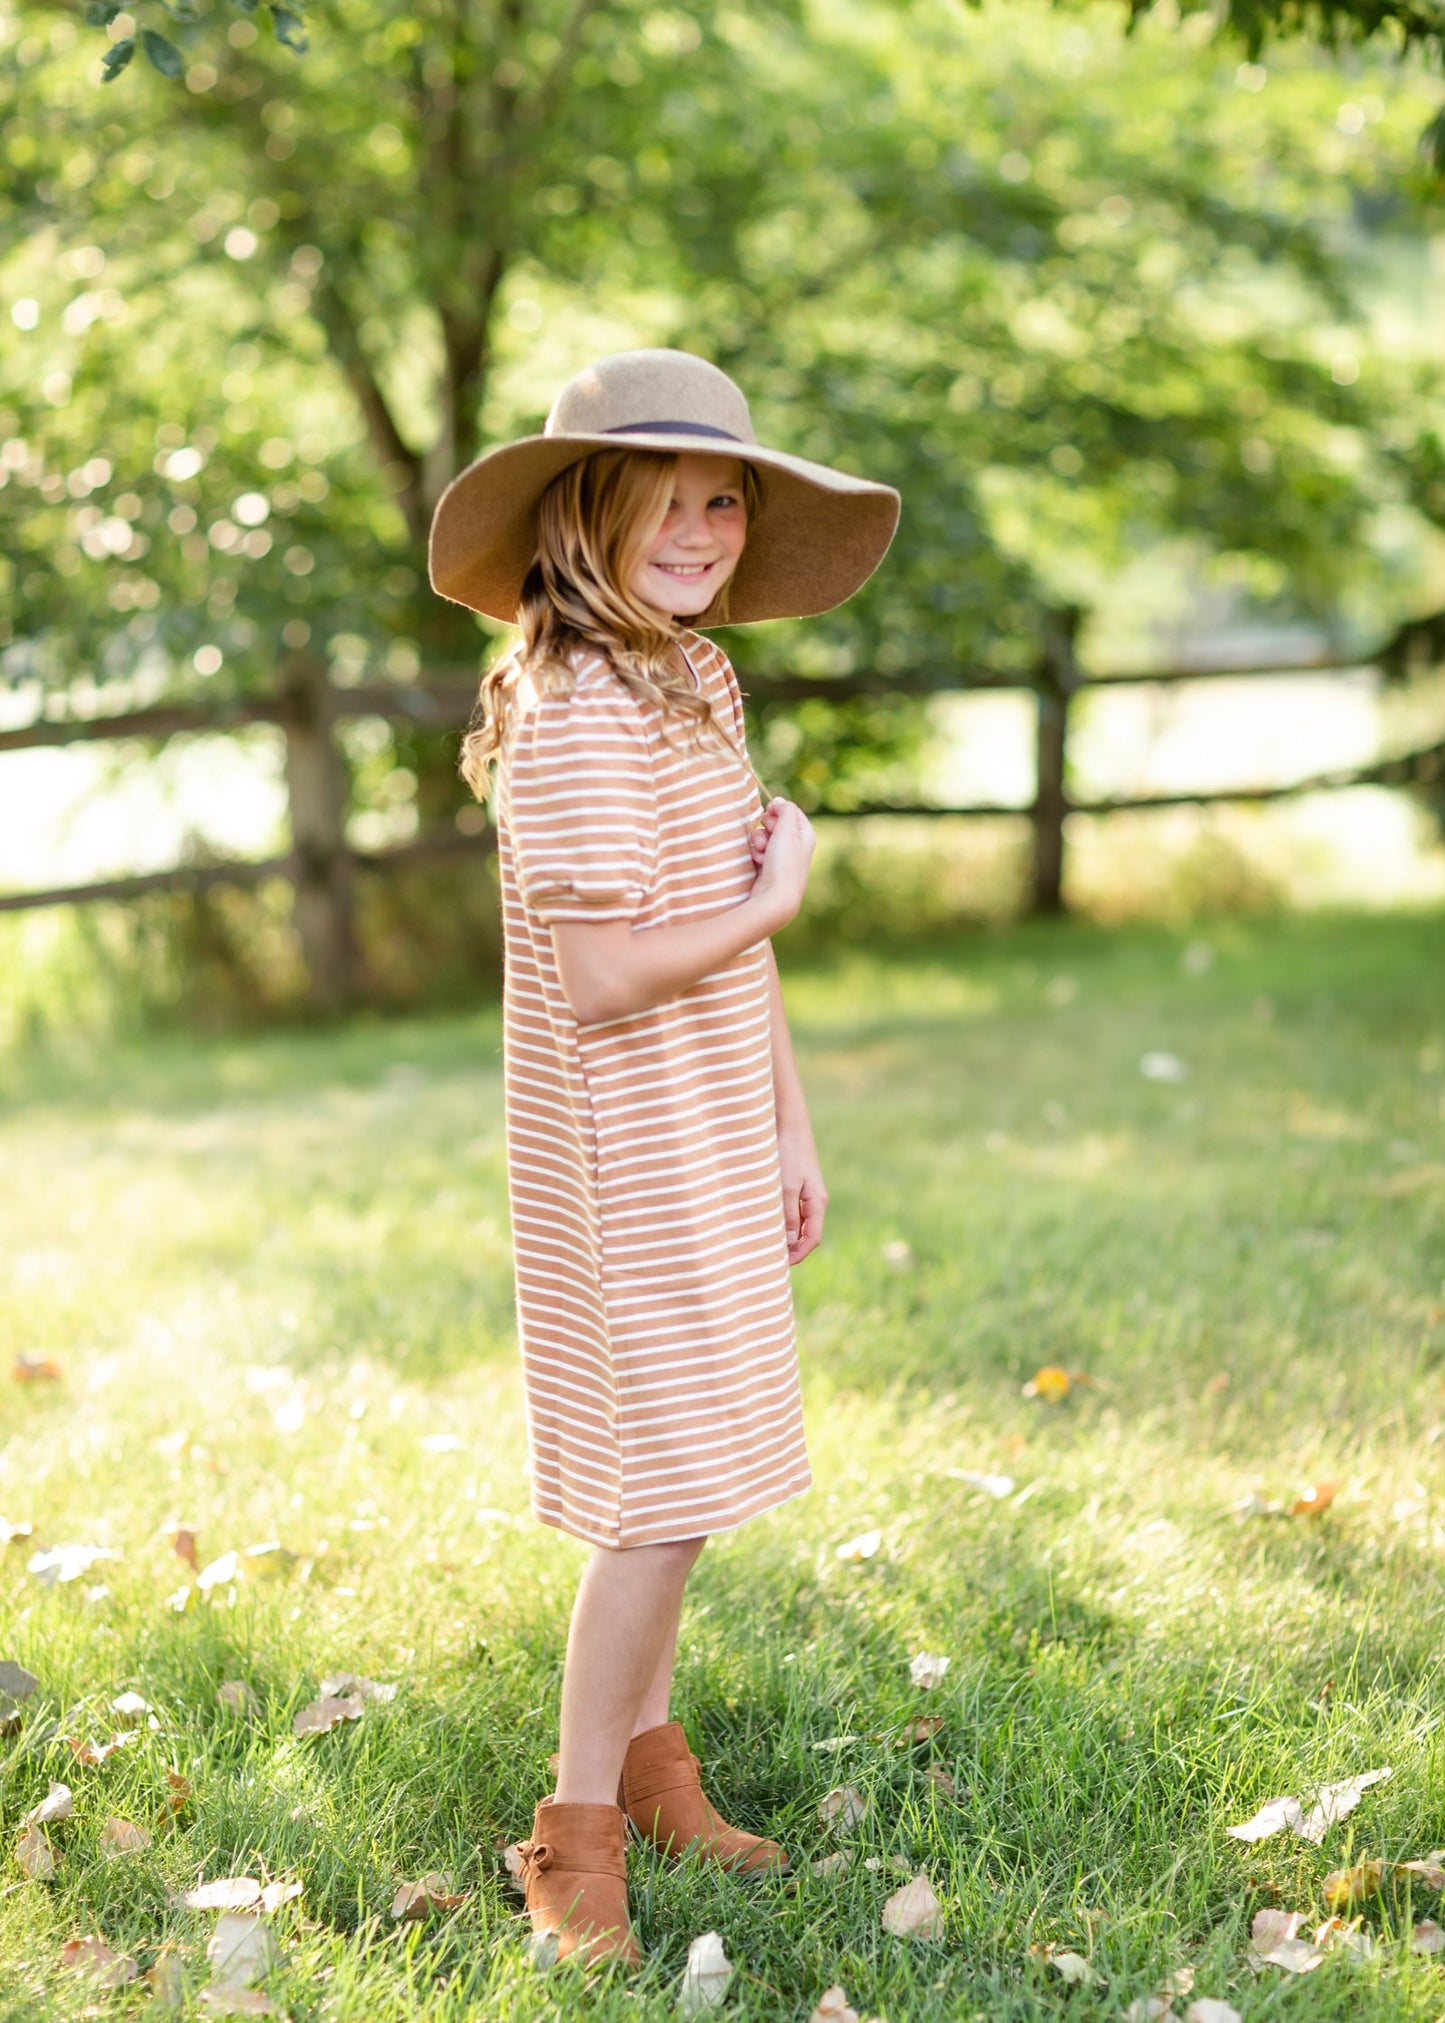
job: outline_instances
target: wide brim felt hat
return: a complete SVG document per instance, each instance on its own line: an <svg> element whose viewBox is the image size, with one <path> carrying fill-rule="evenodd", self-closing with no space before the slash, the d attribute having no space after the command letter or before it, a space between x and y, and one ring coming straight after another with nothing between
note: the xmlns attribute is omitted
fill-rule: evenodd
<svg viewBox="0 0 1445 2023"><path fill-rule="evenodd" d="M729 376L701 358L668 348L617 353L586 368L563 387L541 433L492 449L463 471L444 492L433 517L429 554L431 582L440 595L504 622L515 622L524 581L537 557L537 513L542 494L556 476L594 451L619 448L717 454L744 460L759 472L763 498L728 590L728 624L813 615L844 602L868 579L885 555L897 525L900 503L896 490L757 443L746 400Z"/></svg>

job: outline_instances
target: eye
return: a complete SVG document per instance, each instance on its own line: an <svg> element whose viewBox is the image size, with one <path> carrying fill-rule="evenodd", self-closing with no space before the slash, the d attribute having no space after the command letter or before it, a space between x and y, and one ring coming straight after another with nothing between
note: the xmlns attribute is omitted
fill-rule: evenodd
<svg viewBox="0 0 1445 2023"><path fill-rule="evenodd" d="M738 506L741 502L737 494L719 494L709 501L709 509L719 508L728 509Z"/></svg>

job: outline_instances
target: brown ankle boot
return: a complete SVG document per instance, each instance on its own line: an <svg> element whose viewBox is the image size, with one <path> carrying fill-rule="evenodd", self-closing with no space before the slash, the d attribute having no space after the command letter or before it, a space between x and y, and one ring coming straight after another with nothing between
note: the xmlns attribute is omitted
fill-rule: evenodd
<svg viewBox="0 0 1445 2023"><path fill-rule="evenodd" d="M615 1959L635 1968L643 1957L629 1922L626 1885L625 1822L619 1808L604 1804L558 1803L547 1797L536 1808L533 1838L519 1845L527 1909L534 1933L556 1933L558 1959L577 1953L589 1964Z"/></svg>
<svg viewBox="0 0 1445 2023"><path fill-rule="evenodd" d="M787 1856L777 1844L736 1829L723 1820L700 1789L698 1760L691 1754L681 1724L670 1721L631 1738L624 1761L620 1797L625 1811L640 1833L658 1847L676 1857L687 1851L732 1870L751 1873L787 1867Z"/></svg>

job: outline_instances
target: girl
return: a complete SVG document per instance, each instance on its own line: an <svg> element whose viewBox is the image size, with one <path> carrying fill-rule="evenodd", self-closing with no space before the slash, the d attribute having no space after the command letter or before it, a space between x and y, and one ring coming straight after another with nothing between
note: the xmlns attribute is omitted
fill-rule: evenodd
<svg viewBox="0 0 1445 2023"><path fill-rule="evenodd" d="M625 1897L625 1823L662 1848L750 1871L786 1865L779 1846L728 1826L701 1792L697 1762L668 1706L684 1583L705 1541L808 1488L788 1271L820 1241L826 1200L768 941L800 908L814 839L799 808L774 800L763 815L746 755L740 695L727 658L689 626L820 612L850 596L882 559L898 517L895 492L757 445L744 396L718 369L679 351L641 351L604 359L565 386L541 434L491 451L456 480L438 505L431 541L432 582L441 594L520 627L519 642L485 678L462 769L480 796L494 764L506 952L504 1043L514 1244L536 1516L593 1545L571 1618L563 1683L559 1775L521 1851L529 1918L564 1954L639 1962Z"/></svg>

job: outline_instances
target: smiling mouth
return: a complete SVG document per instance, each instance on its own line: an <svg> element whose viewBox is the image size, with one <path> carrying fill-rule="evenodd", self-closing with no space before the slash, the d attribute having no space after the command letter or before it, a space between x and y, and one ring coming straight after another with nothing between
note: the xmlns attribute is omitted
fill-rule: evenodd
<svg viewBox="0 0 1445 2023"><path fill-rule="evenodd" d="M697 578L708 573L717 563L693 564L688 565L660 562L653 562L650 566L668 575L680 578Z"/></svg>

